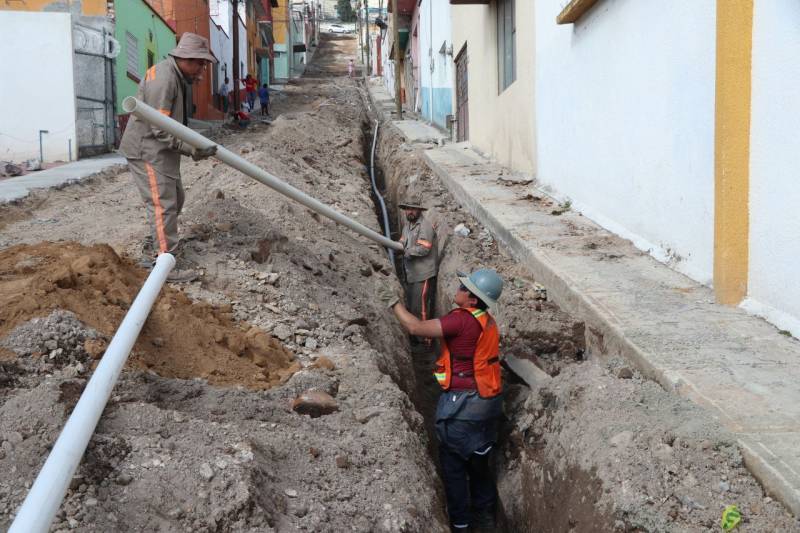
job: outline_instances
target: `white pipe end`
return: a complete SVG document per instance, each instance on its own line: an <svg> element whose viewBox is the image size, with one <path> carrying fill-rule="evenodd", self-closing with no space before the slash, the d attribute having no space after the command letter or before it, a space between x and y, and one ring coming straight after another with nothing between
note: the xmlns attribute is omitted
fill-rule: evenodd
<svg viewBox="0 0 800 533"><path fill-rule="evenodd" d="M129 96L124 99L122 103L122 107L125 112L129 113L134 111L137 105L137 101L135 97Z"/></svg>

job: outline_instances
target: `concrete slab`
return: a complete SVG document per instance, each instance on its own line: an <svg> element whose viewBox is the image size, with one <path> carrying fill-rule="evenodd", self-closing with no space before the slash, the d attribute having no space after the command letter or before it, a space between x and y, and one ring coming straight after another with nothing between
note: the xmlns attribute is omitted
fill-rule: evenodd
<svg viewBox="0 0 800 533"><path fill-rule="evenodd" d="M127 160L119 154L104 154L104 155L85 159L21 176L0 180L0 204L9 202L26 197L33 189L49 188L84 179L102 172L114 170L121 170L127 166Z"/></svg>
<svg viewBox="0 0 800 533"><path fill-rule="evenodd" d="M401 121L395 121L394 124L403 134L407 141L417 143L439 143L447 139L447 135L443 133L439 130L427 124L414 120L403 120Z"/></svg>
<svg viewBox="0 0 800 533"><path fill-rule="evenodd" d="M529 187L509 186L498 181L497 165L485 159L465 145L455 144L424 151L427 161L456 199L481 221L548 290L549 298L587 323L589 353L598 356L613 354L625 356L643 373L667 388L703 406L739 437L749 468L771 494L780 499L797 516L800 512L800 386L800 341L781 335L776 328L742 310L716 305L712 291L658 262L571 210L555 217L553 202L531 201L531 197L546 198L546 193Z"/></svg>

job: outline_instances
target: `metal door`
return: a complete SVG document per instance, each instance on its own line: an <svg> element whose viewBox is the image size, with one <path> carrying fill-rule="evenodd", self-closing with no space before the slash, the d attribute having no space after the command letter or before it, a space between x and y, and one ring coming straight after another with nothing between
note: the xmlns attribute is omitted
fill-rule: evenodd
<svg viewBox="0 0 800 533"><path fill-rule="evenodd" d="M457 124L457 141L459 142L468 140L469 136L468 92L468 60L466 44L456 57L455 61L456 65L456 102Z"/></svg>
<svg viewBox="0 0 800 533"><path fill-rule="evenodd" d="M114 107L115 103L113 58L118 54L119 47L111 34L104 28L96 28L73 22L74 59L75 63L76 117L78 157L86 157L111 151L115 144L115 120Z"/></svg>

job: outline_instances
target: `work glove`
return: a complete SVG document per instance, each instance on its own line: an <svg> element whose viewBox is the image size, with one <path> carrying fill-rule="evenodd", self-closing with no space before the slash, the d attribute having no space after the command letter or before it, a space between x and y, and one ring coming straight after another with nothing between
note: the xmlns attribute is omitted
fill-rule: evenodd
<svg viewBox="0 0 800 533"><path fill-rule="evenodd" d="M376 296L378 301L384 306L391 308L399 302L399 297L396 289L388 282L379 282L376 289Z"/></svg>
<svg viewBox="0 0 800 533"><path fill-rule="evenodd" d="M217 150L217 145L212 145L206 148L194 148L191 153L191 156L194 161L198 161L212 156L216 154Z"/></svg>

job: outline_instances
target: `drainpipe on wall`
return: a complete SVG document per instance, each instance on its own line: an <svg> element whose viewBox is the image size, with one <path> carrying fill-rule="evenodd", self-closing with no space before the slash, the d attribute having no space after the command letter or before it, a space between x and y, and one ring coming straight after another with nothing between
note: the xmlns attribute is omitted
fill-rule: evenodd
<svg viewBox="0 0 800 533"><path fill-rule="evenodd" d="M429 8L429 26L430 30L429 35L429 60L430 64L429 68L430 72L430 86L429 90L430 98L430 120L433 125L434 123L434 106L433 75L435 66L432 46L433 44L433 24L432 22L433 18L432 7L433 3L432 0L428 0Z"/></svg>

